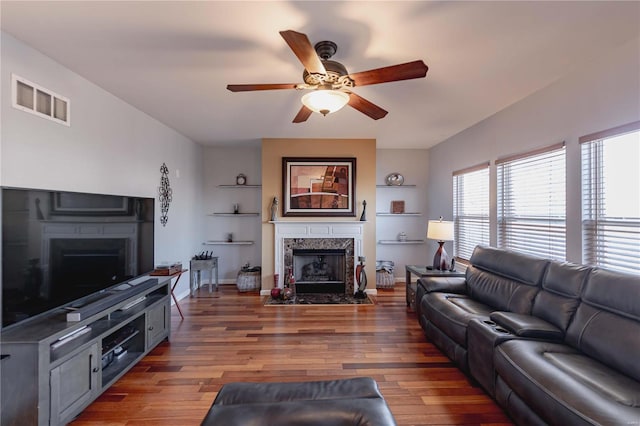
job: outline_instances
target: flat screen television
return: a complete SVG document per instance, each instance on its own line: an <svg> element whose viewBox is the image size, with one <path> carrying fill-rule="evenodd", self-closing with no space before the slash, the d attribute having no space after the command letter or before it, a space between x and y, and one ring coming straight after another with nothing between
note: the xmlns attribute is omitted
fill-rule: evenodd
<svg viewBox="0 0 640 426"><path fill-rule="evenodd" d="M154 266L154 198L2 187L2 328L10 327L51 310L104 291L108 288L153 270Z"/></svg>

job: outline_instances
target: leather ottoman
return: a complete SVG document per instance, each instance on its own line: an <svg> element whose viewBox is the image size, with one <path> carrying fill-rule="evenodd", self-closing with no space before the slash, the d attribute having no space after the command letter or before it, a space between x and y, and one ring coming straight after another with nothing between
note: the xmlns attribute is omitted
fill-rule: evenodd
<svg viewBox="0 0 640 426"><path fill-rule="evenodd" d="M201 425L250 426L286 425L305 426L339 426L395 426L396 423L374 380L370 378L354 378L340 380L285 383L231 383L223 386Z"/></svg>

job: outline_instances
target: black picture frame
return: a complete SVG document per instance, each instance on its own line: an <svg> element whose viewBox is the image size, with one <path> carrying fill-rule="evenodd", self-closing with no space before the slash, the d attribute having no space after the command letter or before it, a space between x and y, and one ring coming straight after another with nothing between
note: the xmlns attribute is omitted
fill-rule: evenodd
<svg viewBox="0 0 640 426"><path fill-rule="evenodd" d="M334 216L356 217L355 195L356 158L350 157L283 157L282 163L283 189L283 216L329 217Z"/></svg>

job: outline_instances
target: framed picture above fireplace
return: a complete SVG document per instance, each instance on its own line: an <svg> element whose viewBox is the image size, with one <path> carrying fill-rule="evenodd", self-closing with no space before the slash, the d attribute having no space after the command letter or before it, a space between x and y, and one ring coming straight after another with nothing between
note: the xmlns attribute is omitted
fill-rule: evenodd
<svg viewBox="0 0 640 426"><path fill-rule="evenodd" d="M329 158L283 157L283 216L356 216L355 205L355 188L356 158Z"/></svg>

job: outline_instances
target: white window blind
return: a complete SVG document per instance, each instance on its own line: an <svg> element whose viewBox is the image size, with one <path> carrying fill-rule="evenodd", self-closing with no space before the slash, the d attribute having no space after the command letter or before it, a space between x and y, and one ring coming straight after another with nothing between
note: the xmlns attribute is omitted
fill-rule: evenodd
<svg viewBox="0 0 640 426"><path fill-rule="evenodd" d="M582 157L583 241L583 263L640 275L640 121L623 126L580 138Z"/></svg>
<svg viewBox="0 0 640 426"><path fill-rule="evenodd" d="M565 194L566 190L565 145L562 143L528 153L497 160L498 196L498 246L503 248L551 259L564 260L566 256L566 211Z"/></svg>
<svg viewBox="0 0 640 426"><path fill-rule="evenodd" d="M454 255L457 259L469 260L476 245L489 245L489 162L480 165L453 173L454 231Z"/></svg>

